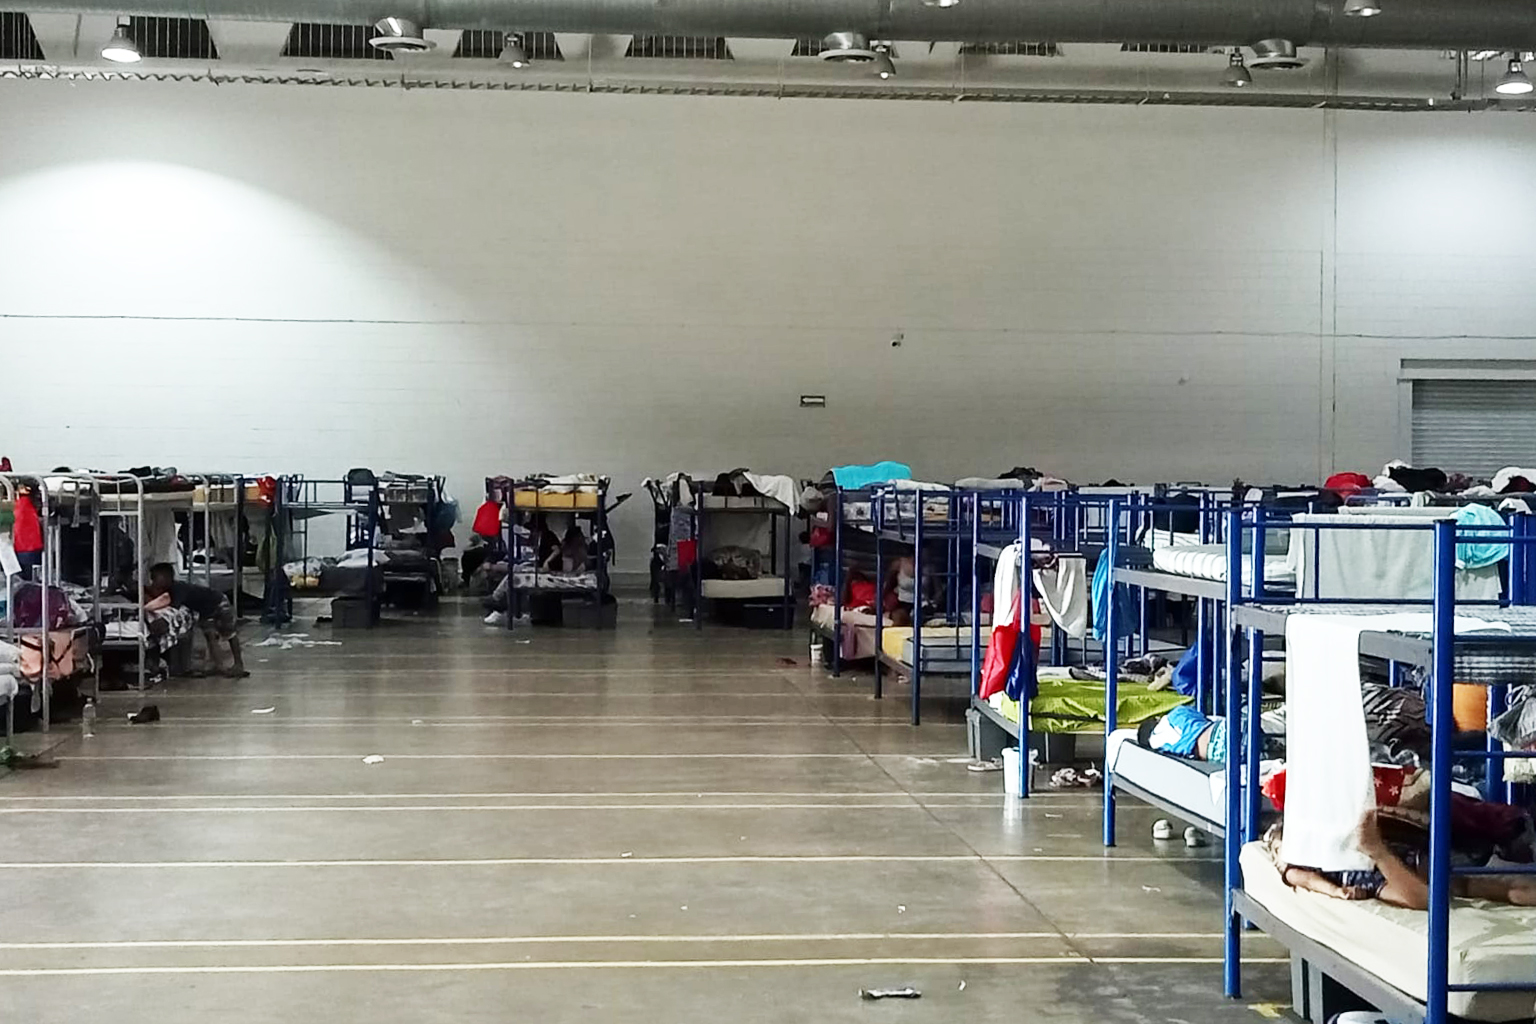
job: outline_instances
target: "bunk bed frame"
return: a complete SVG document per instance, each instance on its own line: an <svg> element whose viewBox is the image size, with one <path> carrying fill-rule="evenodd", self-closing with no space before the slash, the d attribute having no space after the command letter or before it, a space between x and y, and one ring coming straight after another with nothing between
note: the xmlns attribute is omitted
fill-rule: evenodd
<svg viewBox="0 0 1536 1024"><path fill-rule="evenodd" d="M545 481L536 478L520 479L503 476L486 479L486 499L502 506L506 511L503 541L507 559L508 605L504 629L512 631L524 603L539 595L558 595L563 599L579 599L591 606L591 622L598 627L608 625L603 609L609 601L611 582L608 568L611 552L603 548L610 531L607 522L609 477L597 477L594 485L585 485L572 492L545 490ZM592 573L594 580L593 586L574 586L558 578L567 575L539 569L536 556L530 580L518 583L518 556L525 546L520 540L516 528L522 522L547 513L567 514L589 525L587 566L580 574Z"/></svg>
<svg viewBox="0 0 1536 1024"><path fill-rule="evenodd" d="M1491 527L1460 527L1450 520L1399 524L1305 524L1304 529L1410 530L1433 531L1433 597L1361 603L1340 599L1296 598L1289 602L1244 597L1236 584L1229 591L1233 635L1227 649L1229 679L1240 677L1244 634L1248 656L1247 686L1230 686L1225 695L1228 722L1243 724L1230 733L1227 754L1228 780L1242 778L1242 784L1227 786L1227 821L1242 825L1226 830L1224 990L1231 999L1241 996L1241 934L1246 922L1262 928L1292 951L1297 1007L1312 1019L1332 1011L1325 979L1332 979L1404 1024L1448 1024L1449 1000L1457 992L1536 992L1536 980L1477 984L1449 982L1452 880L1458 874L1536 874L1536 865L1500 866L1496 869L1456 867L1451 864L1451 768L1457 759L1482 759L1492 769L1510 759L1536 757L1536 753L1506 750L1490 737L1484 750L1454 750L1453 684L1469 672L1457 666L1458 654L1483 648L1536 660L1536 614L1510 614L1536 603L1536 586L1531 573L1536 535L1531 515L1517 513L1503 532ZM1318 940L1289 925L1246 890L1239 858L1244 843L1257 840L1259 819L1259 761L1262 748L1258 708L1264 636L1284 633L1288 614L1330 608L1354 612L1427 604L1431 620L1428 635L1362 631L1358 651L1387 661L1396 679L1402 666L1428 671L1427 708L1431 731L1429 897L1424 1000L1416 998ZM1487 607L1481 602L1456 601L1457 539L1486 538L1491 532L1511 548L1506 614L1514 619L1510 633L1457 634L1457 607ZM1241 515L1234 511L1228 541L1229 559L1235 565L1240 558ZM1489 686L1489 718L1503 710L1505 686ZM1509 783L1500 782L1502 795L1509 800Z"/></svg>
<svg viewBox="0 0 1536 1024"><path fill-rule="evenodd" d="M346 550L364 549L368 552L364 585L361 595L365 599L367 626L377 625L382 588L377 575L374 551L381 515L378 486L341 479L312 479L298 474L279 477L271 513L274 539L273 552L266 589L264 620L279 626L293 619L293 593L284 566L294 556L309 568L309 522L314 518L336 514L345 516L344 536ZM306 589L305 596L339 596Z"/></svg>
<svg viewBox="0 0 1536 1024"><path fill-rule="evenodd" d="M792 541L795 510L776 499L762 495L742 496L714 495L702 492L697 494L691 510L695 548L692 576L695 628L701 631L711 602L730 600L757 601L780 605L777 613L781 629L793 629L796 610L794 595L794 549ZM712 595L705 592L711 582L727 582L706 579L703 575L709 520L716 516L750 516L767 517L770 549L767 553L769 573L782 581L782 592L734 596L728 591Z"/></svg>

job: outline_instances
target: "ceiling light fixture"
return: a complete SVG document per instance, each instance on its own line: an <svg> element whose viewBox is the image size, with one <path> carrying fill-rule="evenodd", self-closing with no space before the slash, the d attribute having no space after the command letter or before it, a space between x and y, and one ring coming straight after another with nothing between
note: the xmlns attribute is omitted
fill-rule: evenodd
<svg viewBox="0 0 1536 1024"><path fill-rule="evenodd" d="M386 52L399 55L425 52L435 48L435 43L424 38L420 26L408 19L393 17L381 18L375 25L374 30L378 34L368 40L371 46Z"/></svg>
<svg viewBox="0 0 1536 1024"><path fill-rule="evenodd" d="M127 19L120 19L117 28L107 43L102 47L100 54L104 59L117 63L135 63L141 60L140 50L128 31Z"/></svg>
<svg viewBox="0 0 1536 1024"><path fill-rule="evenodd" d="M1506 96L1520 96L1532 93L1533 85L1531 78L1524 71L1521 61L1516 57L1509 60L1507 71L1500 78L1495 86L1495 93Z"/></svg>
<svg viewBox="0 0 1536 1024"><path fill-rule="evenodd" d="M890 54L890 48L886 45L877 45L874 63L875 74L882 80L889 80L896 77L896 69Z"/></svg>
<svg viewBox="0 0 1536 1024"><path fill-rule="evenodd" d="M950 9L959 6L961 0L921 0L925 6L943 9Z"/></svg>
<svg viewBox="0 0 1536 1024"><path fill-rule="evenodd" d="M504 40L504 45L499 57L500 61L518 69L525 68L530 63L523 45L522 38L519 34L507 33Z"/></svg>
<svg viewBox="0 0 1536 1024"><path fill-rule="evenodd" d="M863 33L849 31L831 33L824 38L820 58L827 61L861 63L875 61L876 55L869 47L868 39Z"/></svg>
<svg viewBox="0 0 1536 1024"><path fill-rule="evenodd" d="M1382 9L1378 0L1345 0L1342 14L1348 17L1370 18L1380 14Z"/></svg>
<svg viewBox="0 0 1536 1024"><path fill-rule="evenodd" d="M1245 65L1241 50L1235 48L1230 54L1228 67L1222 78L1222 82L1229 87L1241 88L1252 84L1252 77Z"/></svg>

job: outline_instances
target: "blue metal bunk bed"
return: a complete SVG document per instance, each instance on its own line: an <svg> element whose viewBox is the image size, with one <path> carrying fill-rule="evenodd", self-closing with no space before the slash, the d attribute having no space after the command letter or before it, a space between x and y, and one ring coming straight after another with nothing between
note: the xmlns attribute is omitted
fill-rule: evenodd
<svg viewBox="0 0 1536 1024"><path fill-rule="evenodd" d="M1511 785L1493 781L1491 771L1510 759L1536 757L1536 752L1507 750L1490 737L1482 750L1454 749L1453 687L1458 681L1498 680L1488 687L1489 720L1504 709L1511 662L1536 670L1536 581L1532 574L1536 529L1529 514L1516 514L1506 527L1460 526L1450 520L1390 525L1348 522L1304 524L1302 530L1371 530L1432 531L1433 559L1432 597L1362 603L1343 598L1295 597L1287 601L1259 594L1246 598L1234 582L1229 591L1232 630L1226 655L1229 679L1239 679L1246 647L1247 686L1231 685L1225 695L1227 722L1241 724L1232 730L1226 754L1227 777L1243 781L1226 789L1226 820L1242 824L1226 830L1225 991L1233 999L1241 995L1241 931L1248 923L1259 927L1292 950L1293 988L1298 1011L1311 1020L1332 1016L1338 985L1403 1024L1445 1024L1454 1017L1497 1020L1528 1016L1536 981L1530 969L1536 949L1517 950L1526 958L1499 971L1486 963L1471 968L1464 962L1486 948L1497 954L1508 942L1468 946L1465 928L1458 946L1452 949L1452 881L1455 876L1536 874L1536 866L1462 867L1451 864L1452 765L1456 760L1481 760L1490 768L1483 790L1511 802ZM1404 667L1428 673L1425 696L1431 736L1428 907L1422 976L1412 977L1419 958L1351 943L1347 930L1331 935L1289 900L1285 884L1263 875L1245 878L1242 862L1244 847L1259 836L1260 680L1265 636L1284 635L1288 615L1312 611L1353 614L1400 610L1406 606L1429 610L1427 629L1415 632L1361 631L1358 653L1387 662L1393 683L1400 685ZM1457 600L1458 542L1489 540L1510 544L1506 589L1498 605ZM1455 618L1459 608L1507 621L1508 632L1466 631ZM1235 566L1242 555L1238 538L1246 525L1234 511L1228 541L1230 562ZM1263 512L1246 521L1256 535L1253 547L1262 551ZM1532 921L1522 918L1515 931L1529 933ZM1265 894L1256 895L1249 885L1263 882ZM1359 961L1374 956L1373 968Z"/></svg>
<svg viewBox="0 0 1536 1024"><path fill-rule="evenodd" d="M1026 621L1023 625L1022 670L1030 678L1036 674L1040 652L1034 642L1030 595L1033 591L1033 560L1037 549L1060 557L1080 557L1091 564L1102 548L1104 502L1069 491L1042 493L1022 492L1001 497L1018 505L1015 530L982 530L979 499L972 502L970 547L972 570L970 594L971 636L970 666L971 692L968 724L970 755L977 760L991 760L1012 740L1019 750L1017 793L1027 799L1031 788L1031 731L1027 701L1021 701L1017 722L981 697L983 651L981 594L992 589L992 575L985 570L995 569L1000 558L1014 557ZM1070 659L1070 639L1064 631L1052 628L1047 664L1066 665Z"/></svg>
<svg viewBox="0 0 1536 1024"><path fill-rule="evenodd" d="M1113 771L1119 723L1117 713L1122 640L1127 658L1133 646L1144 656L1152 649L1149 622L1149 595L1174 595L1193 599L1195 670L1198 688L1195 704L1208 711L1213 709L1215 693L1220 681L1211 641L1221 635L1222 607L1228 595L1228 582L1170 572L1148 563L1154 553L1131 543L1145 530L1156 532L1160 521L1172 524L1179 513L1192 513L1198 518L1197 536L1201 542L1210 542L1216 535L1214 514L1222 497L1211 491L1200 491L1197 506L1170 504L1165 494L1146 502L1134 495L1128 501L1111 500L1110 519L1125 526L1110 532L1104 556L1109 560L1109 586L1103 644L1106 694L1103 844L1110 847L1116 844L1117 789L1219 836L1222 824L1202 808L1186 806L1199 800L1174 801L1157 792L1153 786L1129 779ZM1119 587L1135 588L1138 623L1128 630L1118 592ZM1128 564L1126 555L1133 552L1138 556Z"/></svg>
<svg viewBox="0 0 1536 1024"><path fill-rule="evenodd" d="M869 528L874 546L876 598L874 629L874 697L883 698L884 669L908 674L911 685L911 725L920 725L922 681L925 674L958 677L971 676L974 656L959 658L966 589L972 587L974 576L974 544L980 539L1005 543L1021 531L1019 492L924 489L920 486L880 486L872 496ZM882 603L887 554L893 548L912 553L914 598L910 638L902 644L904 656L910 647L910 657L898 657L885 650L886 614ZM944 659L929 658L923 647L925 581L932 580L943 592L943 614L947 627L955 630L955 657ZM928 559L942 547L941 567L927 575ZM910 499L910 514L903 509Z"/></svg>
<svg viewBox="0 0 1536 1024"><path fill-rule="evenodd" d="M830 651L831 675L835 677L841 676L845 655L843 644L843 615L846 593L848 558L857 555L865 555L873 566L873 543L859 544L861 537L871 537L867 516L861 521L848 515L855 508L871 509L876 488L837 488L831 493L827 510L822 517L826 527L831 533L829 576L832 595L832 621L830 625L817 623L814 611L810 618L810 628L813 638L827 641ZM818 556L812 547L812 574L813 588L818 575Z"/></svg>

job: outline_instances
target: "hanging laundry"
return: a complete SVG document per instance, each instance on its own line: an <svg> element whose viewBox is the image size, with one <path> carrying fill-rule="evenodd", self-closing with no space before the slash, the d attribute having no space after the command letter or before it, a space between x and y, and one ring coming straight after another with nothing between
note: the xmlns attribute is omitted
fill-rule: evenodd
<svg viewBox="0 0 1536 1024"><path fill-rule="evenodd" d="M499 537L501 533L501 508L496 502L486 501L478 508L473 522L472 529L475 534L487 539L491 539Z"/></svg>
<svg viewBox="0 0 1536 1024"><path fill-rule="evenodd" d="M1456 549L1456 566L1461 569L1477 569L1496 564L1510 555L1510 544L1497 542L1495 533L1491 530L1480 530L1469 535L1479 539L1458 542ZM1501 514L1481 504L1470 504L1457 509L1453 516L1458 526L1491 527L1507 530L1507 525Z"/></svg>
<svg viewBox="0 0 1536 1024"><path fill-rule="evenodd" d="M1034 584L1042 604L1056 625L1072 638L1081 639L1087 634L1089 585L1086 570L1086 561L1081 558L1059 558L1054 568L1034 570Z"/></svg>
<svg viewBox="0 0 1536 1024"><path fill-rule="evenodd" d="M1092 595L1094 619L1093 634L1095 639L1103 641L1107 632L1110 584L1109 560L1107 552L1098 559L1092 582ZM1118 590L1116 610L1122 629L1116 631L1125 636L1126 628L1136 612L1136 604L1128 589L1114 588Z"/></svg>
<svg viewBox="0 0 1536 1024"><path fill-rule="evenodd" d="M1020 588L1019 563L1021 559L1021 546L1015 542L1000 553L994 573L992 631L983 666L979 694L984 700L999 692L1006 692L1012 700L1030 699L1035 695L1035 657L1042 635L1040 627L1030 624L1029 643L1019 644L1023 626L1023 599ZM1030 608L1036 607L1031 599Z"/></svg>
<svg viewBox="0 0 1536 1024"><path fill-rule="evenodd" d="M41 552L43 545L42 531L40 517L30 495L22 494L17 497L14 503L14 511L15 521L12 533L12 543L16 554L26 555Z"/></svg>

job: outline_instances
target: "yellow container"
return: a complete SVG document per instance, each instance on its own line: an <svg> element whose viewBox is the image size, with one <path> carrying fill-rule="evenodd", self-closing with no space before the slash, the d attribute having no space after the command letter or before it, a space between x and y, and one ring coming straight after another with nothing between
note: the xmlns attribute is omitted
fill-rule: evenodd
<svg viewBox="0 0 1536 1024"><path fill-rule="evenodd" d="M514 505L519 508L552 509L571 509L576 507L576 495L569 493L561 493L527 489L514 492Z"/></svg>

